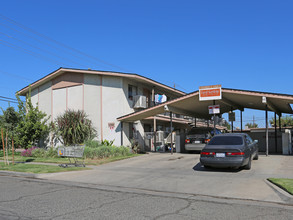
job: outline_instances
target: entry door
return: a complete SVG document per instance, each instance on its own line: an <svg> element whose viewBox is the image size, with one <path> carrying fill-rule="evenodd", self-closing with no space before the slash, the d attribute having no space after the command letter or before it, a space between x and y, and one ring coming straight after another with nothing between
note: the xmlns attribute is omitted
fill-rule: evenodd
<svg viewBox="0 0 293 220"><path fill-rule="evenodd" d="M146 106L149 107L150 105L150 95L151 93L149 92L151 91L145 88L143 90L143 94L146 98Z"/></svg>

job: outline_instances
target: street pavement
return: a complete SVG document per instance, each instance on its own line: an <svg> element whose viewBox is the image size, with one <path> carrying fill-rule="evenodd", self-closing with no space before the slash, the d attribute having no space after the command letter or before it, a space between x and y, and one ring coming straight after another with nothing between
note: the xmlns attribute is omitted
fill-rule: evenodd
<svg viewBox="0 0 293 220"><path fill-rule="evenodd" d="M274 155L268 156L260 155L259 160L252 161L252 169L248 170L238 169L239 170L223 169L206 169L199 164L199 154L180 154L178 153L171 155L167 153L151 153L141 156L94 167L93 170L50 174L44 174L38 175L38 178L49 180L56 180L92 184L123 189L142 190L154 192L179 193L191 196L207 196L211 198L232 198L250 201L262 201L286 204L293 204L293 196L290 195L267 181L266 179L270 177L293 178L293 156Z"/></svg>
<svg viewBox="0 0 293 220"><path fill-rule="evenodd" d="M141 190L128 189L121 187L116 187L100 186L95 184L79 183L67 181L39 179L35 179L30 177L15 177L3 172L0 176L0 220L29 219L34 219L38 220L47 219L53 220L66 219L125 219L129 220L134 219L152 219L156 220L189 219L210 220L214 219L221 220L247 219L266 220L289 220L293 219L293 206L291 205L230 199L212 198L203 196L199 196L175 193L169 193Z"/></svg>

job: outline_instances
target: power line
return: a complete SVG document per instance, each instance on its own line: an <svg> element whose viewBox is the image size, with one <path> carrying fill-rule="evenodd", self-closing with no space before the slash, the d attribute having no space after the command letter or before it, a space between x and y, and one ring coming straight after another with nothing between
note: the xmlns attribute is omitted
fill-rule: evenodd
<svg viewBox="0 0 293 220"><path fill-rule="evenodd" d="M0 101L5 101L5 102L18 104L18 102L12 101L7 100L3 99L0 98Z"/></svg>
<svg viewBox="0 0 293 220"><path fill-rule="evenodd" d="M64 66L64 63L60 63L60 62L54 59L48 58L40 54L26 49L16 45L8 42L4 40L0 39L1 42L0 43L1 44L11 48L19 50L36 57L39 58L46 60L47 60L54 63L62 66L63 64Z"/></svg>
<svg viewBox="0 0 293 220"><path fill-rule="evenodd" d="M7 75L10 76L17 78L24 80L22 81L30 82L34 81L34 80L23 77L16 74L14 74L4 71L0 70L0 74L6 75L7 77Z"/></svg>
<svg viewBox="0 0 293 220"><path fill-rule="evenodd" d="M34 30L23 25L5 16L0 14L0 16L2 19L7 21L17 26L34 34L38 36L46 39L52 42L65 48L75 52L76 53L80 54L84 56L105 64L109 66L111 66L125 71L125 69L119 66L112 64L101 59L99 59L93 56L87 54L83 52L72 47L66 45L51 38ZM128 71L127 69L126 71Z"/></svg>
<svg viewBox="0 0 293 220"><path fill-rule="evenodd" d="M16 101L18 100L16 99L3 96L0 96L0 98L3 98Z"/></svg>
<svg viewBox="0 0 293 220"><path fill-rule="evenodd" d="M88 67L84 65L76 62L72 60L58 55L59 54L53 53L52 52L38 47L26 42L26 41L21 40L17 38L4 33L0 32L0 34L4 35L9 38L14 39L27 45L34 48L49 54L54 56L68 61L87 68Z"/></svg>

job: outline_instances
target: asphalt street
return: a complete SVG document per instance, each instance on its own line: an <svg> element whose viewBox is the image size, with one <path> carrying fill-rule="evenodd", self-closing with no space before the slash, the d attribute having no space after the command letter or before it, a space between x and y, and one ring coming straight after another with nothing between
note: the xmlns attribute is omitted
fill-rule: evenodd
<svg viewBox="0 0 293 220"><path fill-rule="evenodd" d="M210 219L271 219L293 219L293 206L268 202L258 202L245 200L221 199L211 198L199 196L192 196L185 194L175 194L138 190L126 190L118 187L114 188L101 187L97 185L81 184L72 182L35 179L24 177L17 177L1 174L0 179L0 219L6 220L15 219Z"/></svg>

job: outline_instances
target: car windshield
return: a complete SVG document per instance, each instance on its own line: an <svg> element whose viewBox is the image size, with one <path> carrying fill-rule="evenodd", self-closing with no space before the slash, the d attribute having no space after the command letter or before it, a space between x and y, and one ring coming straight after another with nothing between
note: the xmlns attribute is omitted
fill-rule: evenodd
<svg viewBox="0 0 293 220"><path fill-rule="evenodd" d="M216 137L212 138L208 145L242 145L243 143L243 138L239 136L214 136Z"/></svg>

